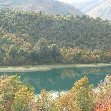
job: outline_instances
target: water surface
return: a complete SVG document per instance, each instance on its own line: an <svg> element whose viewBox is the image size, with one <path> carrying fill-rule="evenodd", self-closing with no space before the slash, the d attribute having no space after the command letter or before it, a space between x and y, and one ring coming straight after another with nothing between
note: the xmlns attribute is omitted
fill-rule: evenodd
<svg viewBox="0 0 111 111"><path fill-rule="evenodd" d="M35 88L36 93L41 93L39 92L43 89L45 89L49 91L53 90L54 91L68 90L69 89L73 86L74 82L85 76L87 76L89 79L90 83L95 85L96 86L100 81L104 79L107 74L110 75L111 73L111 66L108 66L104 67L82 67L78 68L80 67L64 68L58 68L44 71L28 72L7 72L3 73L5 72L0 72L0 75L6 74L7 75L13 75L18 74L21 78L21 79L23 82L32 86Z"/></svg>

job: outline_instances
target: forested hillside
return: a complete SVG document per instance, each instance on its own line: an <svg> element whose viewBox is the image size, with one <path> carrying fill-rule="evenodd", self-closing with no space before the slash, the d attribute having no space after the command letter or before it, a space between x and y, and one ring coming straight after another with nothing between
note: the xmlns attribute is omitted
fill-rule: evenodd
<svg viewBox="0 0 111 111"><path fill-rule="evenodd" d="M52 43L56 43L58 46L63 47L73 47L75 46L93 49L102 49L106 47L111 47L110 45L111 41L111 25L107 22L109 21L104 21L98 18L96 19L90 18L86 16L80 17L66 16L56 16L52 15L52 16L45 15L40 12L39 14L34 13L22 12L14 12L9 10L7 11L1 10L0 13L0 27L7 32L15 34L19 36L22 34L26 34L31 37L32 41L36 41L41 38L45 38Z"/></svg>
<svg viewBox="0 0 111 111"><path fill-rule="evenodd" d="M110 55L111 43L111 26L109 22L108 21L104 21L99 18L94 19L86 16L78 17L74 17L73 15L67 16L65 16L45 15L40 12L41 13L27 12L16 12L6 9L8 10L1 10L0 13L0 49L1 47L0 56L1 64L10 65L14 65L13 64L17 65L28 64L42 64L46 63L50 64L55 63L91 63L110 62L111 54Z"/></svg>

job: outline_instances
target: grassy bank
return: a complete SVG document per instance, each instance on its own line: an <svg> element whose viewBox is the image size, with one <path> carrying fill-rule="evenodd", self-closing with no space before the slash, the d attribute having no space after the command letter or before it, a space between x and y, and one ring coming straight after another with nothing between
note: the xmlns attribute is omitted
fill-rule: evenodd
<svg viewBox="0 0 111 111"><path fill-rule="evenodd" d="M32 72L41 71L45 71L53 69L62 68L67 68L78 67L76 68L83 67L110 67L111 65L111 64L69 64L63 65L60 64L56 65L41 65L29 66L31 65L25 66L1 66L0 68L0 72Z"/></svg>

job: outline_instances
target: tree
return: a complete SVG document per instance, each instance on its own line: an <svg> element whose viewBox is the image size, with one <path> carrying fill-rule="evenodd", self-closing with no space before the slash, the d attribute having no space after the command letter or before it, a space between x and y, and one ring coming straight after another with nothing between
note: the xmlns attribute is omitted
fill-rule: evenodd
<svg viewBox="0 0 111 111"><path fill-rule="evenodd" d="M4 64L3 63L3 61L5 56L5 52L1 47L0 49L0 65Z"/></svg>
<svg viewBox="0 0 111 111"><path fill-rule="evenodd" d="M92 88L89 84L88 78L86 77L82 78L78 81L76 82L75 82L74 86L73 86L71 91L74 95L76 104L79 106L82 111L93 111L95 103L94 105L94 94Z"/></svg>
<svg viewBox="0 0 111 111"><path fill-rule="evenodd" d="M33 88L23 84L20 80L20 77L16 75L14 76L1 76L0 79L0 111L37 111L35 101L35 95L33 89Z"/></svg>
<svg viewBox="0 0 111 111"><path fill-rule="evenodd" d="M49 48L48 47L48 43L46 39L42 38L41 39L37 41L39 42L35 45L34 50L35 51L37 56L35 57L38 58L38 62L41 63L50 63L52 60L51 52ZM34 53L33 52L33 54L34 54Z"/></svg>
<svg viewBox="0 0 111 111"><path fill-rule="evenodd" d="M37 52L43 52L47 50L48 48L48 43L46 39L42 38L38 40L37 44L35 44L34 50Z"/></svg>
<svg viewBox="0 0 111 111"><path fill-rule="evenodd" d="M16 45L12 45L9 47L8 56L7 54L8 64L12 63L11 64L13 65L14 63L14 65L18 63L18 58L17 60L18 55L18 51Z"/></svg>
<svg viewBox="0 0 111 111"><path fill-rule="evenodd" d="M56 44L52 44L51 47L52 59L53 57L54 62L58 62L56 63L62 62L62 54L61 54L59 49Z"/></svg>

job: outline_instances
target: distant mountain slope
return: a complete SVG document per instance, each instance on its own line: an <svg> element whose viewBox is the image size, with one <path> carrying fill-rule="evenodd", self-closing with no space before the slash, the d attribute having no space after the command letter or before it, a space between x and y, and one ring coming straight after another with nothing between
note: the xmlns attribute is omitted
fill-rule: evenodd
<svg viewBox="0 0 111 111"><path fill-rule="evenodd" d="M44 12L48 14L56 14L65 15L69 14L78 15L80 16L84 14L77 9L72 6L69 5L58 1L52 0L0 0L0 8L9 8L18 10L29 11L33 11L37 12L40 11Z"/></svg>
<svg viewBox="0 0 111 111"><path fill-rule="evenodd" d="M102 19L106 19L111 20L111 0L87 0L86 2L82 1L84 2L74 2L73 5L78 8L83 12L90 16L95 18L96 17L101 17Z"/></svg>
<svg viewBox="0 0 111 111"><path fill-rule="evenodd" d="M92 9L87 12L86 14L87 14L95 18L96 17L101 17L102 19L106 19L111 20L111 0L104 0L101 2Z"/></svg>
<svg viewBox="0 0 111 111"><path fill-rule="evenodd" d="M73 6L74 6L79 9L83 12L85 12L85 13L89 11L90 10L91 10L97 6L99 5L97 4L99 4L104 0L86 0L84 1L74 1L72 2Z"/></svg>

